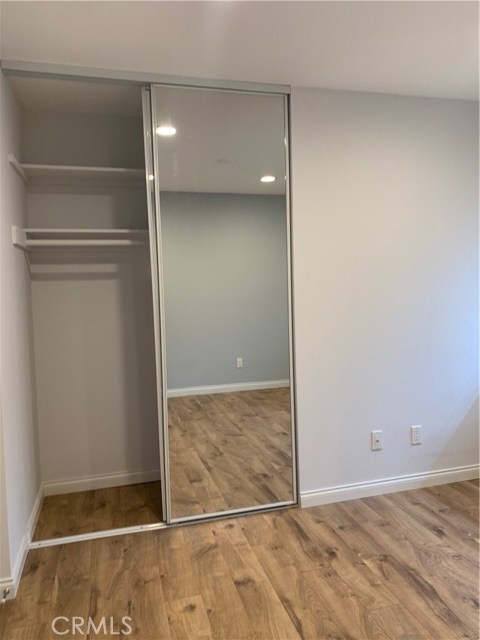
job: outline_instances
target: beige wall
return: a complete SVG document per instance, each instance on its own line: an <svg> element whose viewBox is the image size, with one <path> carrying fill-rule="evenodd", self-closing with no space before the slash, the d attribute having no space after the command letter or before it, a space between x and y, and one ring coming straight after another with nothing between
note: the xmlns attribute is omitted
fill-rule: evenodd
<svg viewBox="0 0 480 640"><path fill-rule="evenodd" d="M13 246L11 240L11 225L24 226L26 211L26 197L24 184L8 163L8 153L13 152L20 157L21 145L20 111L6 79L1 75L1 161L0 269L1 285L0 375L2 387L2 412L5 476L7 481L5 489L8 520L1 518L2 536L8 531L10 562L10 571L14 570L22 550L22 542L39 488L39 473L36 425L36 407L32 341L32 320L29 269L24 254Z"/></svg>
<svg viewBox="0 0 480 640"><path fill-rule="evenodd" d="M302 492L475 464L478 460L478 103L294 88L292 99L293 229L300 477ZM378 453L370 451L370 430L384 430L384 450ZM422 446L410 446L409 427L421 423L425 436Z"/></svg>
<svg viewBox="0 0 480 640"><path fill-rule="evenodd" d="M10 552L9 543L7 515L6 488L5 466L4 462L5 458L5 454L3 442L3 430L1 406L1 400L0 398L0 591L3 591L4 585L1 584L2 580L9 579L11 572Z"/></svg>

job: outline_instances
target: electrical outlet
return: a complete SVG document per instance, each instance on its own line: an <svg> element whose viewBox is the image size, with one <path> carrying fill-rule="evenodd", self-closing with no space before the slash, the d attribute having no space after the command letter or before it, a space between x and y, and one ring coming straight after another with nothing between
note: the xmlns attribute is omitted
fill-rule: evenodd
<svg viewBox="0 0 480 640"><path fill-rule="evenodd" d="M411 439L411 445L417 445L421 444L422 440L422 429L421 425L415 425L417 426L412 426L410 431Z"/></svg>
<svg viewBox="0 0 480 640"><path fill-rule="evenodd" d="M375 430L371 432L371 447L372 451L381 450L382 450L383 438L383 431L381 430Z"/></svg>
<svg viewBox="0 0 480 640"><path fill-rule="evenodd" d="M243 368L243 357L237 357L236 361L236 365L238 369Z"/></svg>

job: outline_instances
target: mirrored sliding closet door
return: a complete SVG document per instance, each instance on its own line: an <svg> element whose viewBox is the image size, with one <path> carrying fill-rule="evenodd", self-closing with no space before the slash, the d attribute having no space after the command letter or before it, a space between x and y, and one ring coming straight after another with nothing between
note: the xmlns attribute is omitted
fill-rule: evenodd
<svg viewBox="0 0 480 640"><path fill-rule="evenodd" d="M296 503L292 398L289 281L289 236L286 96L282 95L155 85L152 89L152 107L157 211L159 215L163 305L162 322L166 445L169 488L168 521L182 521L220 513Z"/></svg>

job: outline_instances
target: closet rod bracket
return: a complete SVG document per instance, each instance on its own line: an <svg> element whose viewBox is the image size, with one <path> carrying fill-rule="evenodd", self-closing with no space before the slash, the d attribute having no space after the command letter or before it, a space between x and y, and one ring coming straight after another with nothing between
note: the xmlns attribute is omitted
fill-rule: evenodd
<svg viewBox="0 0 480 640"><path fill-rule="evenodd" d="M28 251L26 231L23 229L13 224L12 229L12 241L13 245L24 250L24 251Z"/></svg>
<svg viewBox="0 0 480 640"><path fill-rule="evenodd" d="M9 153L8 156L8 160L10 164L12 167L22 179L26 184L28 181L27 176L22 166L16 157L14 153Z"/></svg>

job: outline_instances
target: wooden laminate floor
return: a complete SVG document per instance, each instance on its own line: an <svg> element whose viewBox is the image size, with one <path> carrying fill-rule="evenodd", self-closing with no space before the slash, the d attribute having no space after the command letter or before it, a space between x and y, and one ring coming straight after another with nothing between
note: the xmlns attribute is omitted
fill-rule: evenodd
<svg viewBox="0 0 480 640"><path fill-rule="evenodd" d="M168 400L169 418L169 439L172 516L177 518L292 500L292 467L290 393L288 388L171 398Z"/></svg>
<svg viewBox="0 0 480 640"><path fill-rule="evenodd" d="M156 523L162 521L161 498L161 491L160 482L147 483L101 489L46 497L43 502L38 521L33 538L34 541L99 531L122 527Z"/></svg>
<svg viewBox="0 0 480 640"><path fill-rule="evenodd" d="M0 636L6 640L59 638L50 629L55 616L92 618L98 625L102 616L114 618L114 632L120 630L122 616L130 616L133 632L129 637L141 640L180 639L266 639L409 640L478 638L478 481L465 482L306 509L293 509L232 519L34 550L29 552L16 600L6 603L0 610ZM101 633L90 637L116 637ZM74 637L70 632L61 637Z"/></svg>

